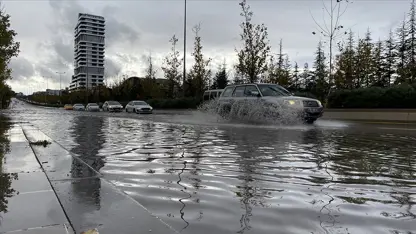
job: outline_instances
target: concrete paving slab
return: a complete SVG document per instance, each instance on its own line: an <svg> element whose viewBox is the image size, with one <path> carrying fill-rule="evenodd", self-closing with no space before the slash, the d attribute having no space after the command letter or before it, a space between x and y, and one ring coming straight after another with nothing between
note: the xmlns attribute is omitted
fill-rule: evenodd
<svg viewBox="0 0 416 234"><path fill-rule="evenodd" d="M27 140L21 128L17 128L17 127L9 130L6 134L7 137L9 138L10 142L27 142Z"/></svg>
<svg viewBox="0 0 416 234"><path fill-rule="evenodd" d="M172 229L160 220L150 214L147 210L125 194L116 189L113 185L99 178L93 178L89 179L81 179L69 181L54 181L52 184L77 234L90 229L97 228L100 234L108 234L121 233L126 234L149 233L177 233Z"/></svg>
<svg viewBox="0 0 416 234"><path fill-rule="evenodd" d="M19 230L7 232L4 233L7 234L72 234L73 232L71 228L66 225L55 225L53 226L41 227L35 228L31 228L23 230Z"/></svg>
<svg viewBox="0 0 416 234"><path fill-rule="evenodd" d="M36 227L48 226L67 223L67 220L60 205L57 200L55 193L52 191L37 191L39 192L25 193L13 196L8 198L7 211L0 212L0 217L2 217L0 224L0 233Z"/></svg>
<svg viewBox="0 0 416 234"><path fill-rule="evenodd" d="M92 169L84 162L78 158L72 155L67 151L55 142L51 142L51 144L45 147L43 146L34 146L32 147L44 170L48 177L50 181L57 180L70 179L83 178L100 177L101 175Z"/></svg>
<svg viewBox="0 0 416 234"><path fill-rule="evenodd" d="M43 141L45 140L51 142L52 142L52 139L46 135L38 129L31 127L26 126L22 126L23 130L28 141L31 142ZM26 131L27 130L29 131Z"/></svg>
<svg viewBox="0 0 416 234"><path fill-rule="evenodd" d="M14 194L18 194L29 193L39 191L53 191L47 178L44 172L33 172L31 173L20 173L2 174L3 177L12 178L14 178L9 181L11 181L11 185L10 187L14 190Z"/></svg>
<svg viewBox="0 0 416 234"><path fill-rule="evenodd" d="M31 148L27 142L11 142L9 145L10 151L5 154L3 158L3 172L6 173L35 172L42 171L40 166Z"/></svg>

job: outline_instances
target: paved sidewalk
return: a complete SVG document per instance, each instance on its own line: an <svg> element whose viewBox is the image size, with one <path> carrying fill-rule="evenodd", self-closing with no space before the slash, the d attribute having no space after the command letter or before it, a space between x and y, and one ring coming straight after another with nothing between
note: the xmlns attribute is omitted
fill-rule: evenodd
<svg viewBox="0 0 416 234"><path fill-rule="evenodd" d="M20 126L14 124L11 129L6 133L6 137L10 139L10 151L6 152L2 161L2 171L0 171L0 233L27 234L62 234L73 233L72 229L56 196L46 176L36 158Z"/></svg>
<svg viewBox="0 0 416 234"><path fill-rule="evenodd" d="M94 163L94 159L88 159L91 166L86 163L80 158L72 154L47 136L41 131L29 125L22 125L25 136L31 142L41 141L45 140L51 142L47 147L31 145L33 150L44 171L66 214L75 233L81 233L88 230L96 228L100 234L113 234L118 233L122 234L155 233L160 234L177 233L176 231L161 220L154 216L136 201L107 181L103 179L100 173L93 169Z"/></svg>

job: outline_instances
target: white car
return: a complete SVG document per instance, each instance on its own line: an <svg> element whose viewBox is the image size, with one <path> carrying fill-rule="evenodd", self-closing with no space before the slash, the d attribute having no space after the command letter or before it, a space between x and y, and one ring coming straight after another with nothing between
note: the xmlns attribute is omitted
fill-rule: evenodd
<svg viewBox="0 0 416 234"><path fill-rule="evenodd" d="M115 101L106 101L103 105L102 107L103 111L114 112L121 112L123 109L123 107L119 102Z"/></svg>
<svg viewBox="0 0 416 234"><path fill-rule="evenodd" d="M73 106L73 110L78 111L84 111L85 109L84 105L82 104L74 104Z"/></svg>
<svg viewBox="0 0 416 234"><path fill-rule="evenodd" d="M144 114L152 114L153 110L153 109L149 104L144 101L132 101L128 103L125 108L126 112L131 112L139 114L143 113Z"/></svg>
<svg viewBox="0 0 416 234"><path fill-rule="evenodd" d="M88 111L95 112L100 111L100 109L98 105L99 104L93 103L88 103L87 107L86 105L86 110Z"/></svg>

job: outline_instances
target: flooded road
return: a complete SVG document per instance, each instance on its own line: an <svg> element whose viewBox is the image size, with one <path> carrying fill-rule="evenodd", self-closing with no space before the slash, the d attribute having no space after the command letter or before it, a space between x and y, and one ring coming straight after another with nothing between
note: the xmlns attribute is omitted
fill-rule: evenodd
<svg viewBox="0 0 416 234"><path fill-rule="evenodd" d="M400 129L321 120L311 126L258 126L246 124L219 123L216 119L194 112L173 115L161 114L146 116L123 113L85 113L38 107L18 103L4 114L14 122L31 123L71 152L77 155L119 188L181 233L254 233L258 234L299 233L416 233L416 140L416 131L405 131ZM91 183L91 191L99 193L100 188Z"/></svg>

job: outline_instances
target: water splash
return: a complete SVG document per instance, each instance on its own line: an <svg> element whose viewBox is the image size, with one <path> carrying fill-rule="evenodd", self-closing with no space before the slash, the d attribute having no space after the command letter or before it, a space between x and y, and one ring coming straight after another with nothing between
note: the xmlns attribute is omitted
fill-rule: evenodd
<svg viewBox="0 0 416 234"><path fill-rule="evenodd" d="M205 102L197 109L206 115L215 116L218 122L238 122L254 124L278 124L282 125L303 123L302 113L303 113L301 108L289 108L280 103L275 103L265 102L262 100L241 100L235 101L231 104L225 105L216 100L210 100L212 101Z"/></svg>

